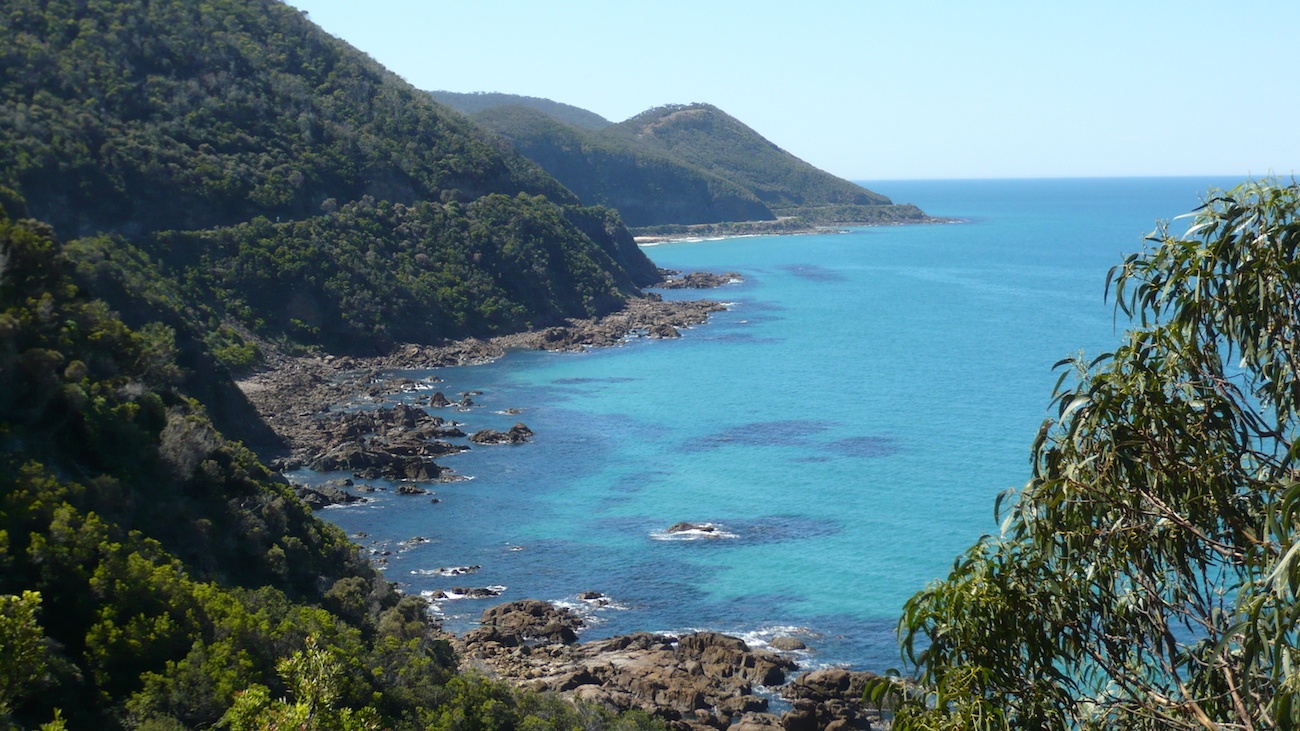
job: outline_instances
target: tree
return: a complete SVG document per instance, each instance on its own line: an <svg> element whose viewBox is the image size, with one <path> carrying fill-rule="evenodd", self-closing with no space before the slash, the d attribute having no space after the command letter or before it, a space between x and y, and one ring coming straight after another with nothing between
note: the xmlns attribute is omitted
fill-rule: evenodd
<svg viewBox="0 0 1300 731"><path fill-rule="evenodd" d="M47 651L43 643L43 632L36 618L41 599L40 593L25 590L21 595L0 595L0 725L7 721L14 706L33 690L46 670Z"/></svg>
<svg viewBox="0 0 1300 731"><path fill-rule="evenodd" d="M868 690L879 702L892 695L898 705L894 729L987 728L1263 729L1300 725L1300 601L1300 448L1295 441L1300 420L1300 185L1254 182L1210 196L1181 237L1162 223L1143 250L1112 270L1114 304L1136 324L1116 351L1091 360L1070 358L1053 396L1057 417L1044 423L1032 448L1033 477L1022 490L999 497L1000 533L984 537L955 562L952 573L907 601L899 629L905 657L915 663L915 678L882 680Z"/></svg>
<svg viewBox="0 0 1300 731"><path fill-rule="evenodd" d="M293 700L284 699L272 700L269 689L264 685L256 684L238 694L233 705L219 724L236 731L275 731L279 729L301 729L305 731L375 731L380 728L378 715L373 708L368 706L359 710L338 707L344 669L327 648L320 647L313 636L308 636L305 649L297 652L277 665L277 670L293 696Z"/></svg>

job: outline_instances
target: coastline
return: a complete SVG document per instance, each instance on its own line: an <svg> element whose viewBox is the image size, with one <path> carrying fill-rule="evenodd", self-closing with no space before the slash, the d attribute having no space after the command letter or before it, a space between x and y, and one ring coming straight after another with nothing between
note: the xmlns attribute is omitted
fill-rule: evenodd
<svg viewBox="0 0 1300 731"><path fill-rule="evenodd" d="M485 609L479 628L450 639L464 666L524 688L553 692L575 701L598 705L613 711L640 710L662 719L672 731L811 731L881 727L882 713L862 701L862 686L877 675L838 668L802 669L804 644L793 637L779 637L754 648L738 637L711 632L670 635L639 632L586 642L578 640L583 619L561 605L526 599ZM438 345L405 344L381 356L277 356L267 369L238 381L239 386L265 420L288 445L288 454L272 461L271 468L287 472L349 447L353 453L389 449L397 455L417 441L434 448L415 457L430 469L413 478L412 494L425 492L417 484L464 478L444 476L428 457L447 444L433 439L443 420L399 404L361 412L333 410L339 405L386 402L386 396L410 390L415 382L384 377L385 372L481 364L520 350L572 351L617 345L635 337L679 338L678 328L701 324L727 306L714 300L664 301L654 293L629 300L624 308L603 317L486 339L469 338ZM721 286L737 275L690 274L680 277L664 269L666 287L703 288ZM311 496L365 500L338 488L315 486ZM355 442L358 425L376 435ZM603 597L579 597L579 601L609 601Z"/></svg>
<svg viewBox="0 0 1300 731"><path fill-rule="evenodd" d="M330 355L289 356L277 353L265 369L236 381L238 386L269 426L286 442L288 454L272 460L271 468L280 470L304 463L325 447L330 435L321 429L319 416L329 412L331 407L361 397L375 401L401 389L401 383L377 381L380 373L387 371L427 369L487 363L517 350L579 351L587 348L619 345L631 337L670 338L680 337L678 329L705 323L712 313L727 309L724 304L711 300L665 301L654 294L629 299L624 308L599 318L569 321L564 325L486 338L467 338L437 345L403 344L386 354L376 356Z"/></svg>
<svg viewBox="0 0 1300 731"><path fill-rule="evenodd" d="M665 243L684 243L764 236L787 236L837 234L848 233L847 229L920 225L940 225L966 223L966 219L943 217L926 216L922 219L916 220L853 222L849 221L820 224L795 223L785 226L783 220L716 224L700 224L684 225L680 227L689 230L660 233L637 229L633 230L635 243L639 246L652 246Z"/></svg>

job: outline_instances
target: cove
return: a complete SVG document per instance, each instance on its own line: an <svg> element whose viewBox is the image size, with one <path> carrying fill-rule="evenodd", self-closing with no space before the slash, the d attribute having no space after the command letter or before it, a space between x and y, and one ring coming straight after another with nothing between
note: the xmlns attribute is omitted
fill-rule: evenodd
<svg viewBox="0 0 1300 731"><path fill-rule="evenodd" d="M982 534L996 530L991 510L996 495L1029 479L1029 445L1044 418L1060 358L1112 349L1125 327L1102 297L1105 272L1141 244L1156 222L1194 209L1209 186L1233 186L1232 178L870 182L870 188L963 223L854 229L846 233L745 238L659 244L645 249L658 266L688 271L739 272L745 281L712 290L663 292L664 298L714 298L732 306L675 340L636 339L621 346L578 353L517 352L487 365L402 373L440 379L443 392L481 391L471 412L432 411L482 430L526 423L536 436L524 445L483 445L439 461L472 480L433 486L438 502L381 491L370 504L328 510L322 514L384 556L387 576L411 593L494 586L500 597L437 601L448 630L465 631L493 603L533 597L576 607L589 618L583 640L633 631L719 630L758 642L792 632L810 646L804 665L842 664L877 671L900 665L893 627L905 599L946 573L954 558ZM678 521L713 524L716 535L666 533ZM584 591L602 592L612 603L601 608L576 599ZM478 567L470 573L447 575L452 567Z"/></svg>

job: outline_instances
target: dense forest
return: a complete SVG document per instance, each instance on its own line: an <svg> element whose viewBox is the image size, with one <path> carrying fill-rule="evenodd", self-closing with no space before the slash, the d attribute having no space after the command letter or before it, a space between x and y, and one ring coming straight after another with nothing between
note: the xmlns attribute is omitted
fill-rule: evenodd
<svg viewBox="0 0 1300 731"><path fill-rule="evenodd" d="M392 346L394 337L420 341L512 330L611 311L637 287L656 281L657 274L611 211L581 208L572 194L530 161L493 143L458 114L448 112L357 51L322 32L292 8L271 0L195 4L180 2L18 2L8 3L0 24L5 60L0 76L0 182L17 193L32 217L49 222L63 238L116 236L72 249L92 258L101 292L129 294L129 302L112 301L133 324L143 323L150 314L133 282L145 282L172 322L185 346L201 341L232 367L256 361L256 340L363 351ZM275 286L275 296L251 290Z"/></svg>
<svg viewBox="0 0 1300 731"><path fill-rule="evenodd" d="M274 450L277 441L236 388L231 372L254 367L266 351L380 352L398 343L507 332L611 311L659 275L611 209L586 207L545 172L279 2L268 0L13 1L0 12L0 569L0 728L311 728L568 729L650 724L643 715L619 719L458 673L455 658L418 598L397 594L340 531L318 520L250 448Z"/></svg>
<svg viewBox="0 0 1300 731"><path fill-rule="evenodd" d="M509 138L512 148L540 165L564 184L584 202L617 208L629 226L708 223L776 219L772 211L751 192L716 173L711 173L675 157L563 123L548 114L529 107L517 105L488 109L474 116L476 122Z"/></svg>
<svg viewBox="0 0 1300 731"><path fill-rule="evenodd" d="M16 221L0 210L0 498L0 727L140 728L144 729L300 727L290 722L310 716L310 728L567 729L650 722L641 716L616 719L456 673L454 655L431 621L424 600L396 593L337 528L314 518L283 480L270 474L244 446L221 437L198 402L181 392L174 331L159 322L132 330L76 282L76 265L60 249L49 226L28 219Z"/></svg>
<svg viewBox="0 0 1300 731"><path fill-rule="evenodd" d="M446 91L430 91L431 96L439 102L452 107L468 115L476 115L481 112L502 107L519 106L539 111L563 123L584 129L597 130L610 126L612 122L593 112L571 105L543 98L491 92L461 93Z"/></svg>
<svg viewBox="0 0 1300 731"><path fill-rule="evenodd" d="M542 167L586 203L617 208L627 224L647 232L669 232L671 226L799 219L783 229L824 224L918 222L926 218L914 205L895 205L886 197L822 171L784 151L742 123L710 104L660 106L617 124L597 124L575 115L575 108L547 100L501 94L455 94L436 92L434 97L470 115L475 122L508 140L507 151L519 152Z"/></svg>

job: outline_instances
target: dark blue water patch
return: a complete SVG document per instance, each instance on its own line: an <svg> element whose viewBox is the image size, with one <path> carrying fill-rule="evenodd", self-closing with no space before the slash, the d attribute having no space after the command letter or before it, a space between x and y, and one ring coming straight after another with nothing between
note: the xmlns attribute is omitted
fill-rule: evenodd
<svg viewBox="0 0 1300 731"><path fill-rule="evenodd" d="M635 493L639 492L649 485L659 482L666 478L671 477L673 473L661 469L623 475L609 488L613 491L623 493Z"/></svg>
<svg viewBox="0 0 1300 731"><path fill-rule="evenodd" d="M725 528L739 537L734 540L747 545L760 545L789 542L813 538L822 538L840 533L844 527L837 521L819 520L797 515L778 514L752 519L725 521Z"/></svg>
<svg viewBox="0 0 1300 731"><path fill-rule="evenodd" d="M812 281L825 283L846 281L847 277L836 270L813 264L788 264L777 267L782 270L795 276Z"/></svg>
<svg viewBox="0 0 1300 731"><path fill-rule="evenodd" d="M829 444L824 448L841 456L861 458L880 458L893 456L903 452L903 447L900 441L894 437L882 436L856 436L838 440Z"/></svg>
<svg viewBox="0 0 1300 731"><path fill-rule="evenodd" d="M779 445L807 447L816 445L810 437L834 428L837 423L824 420L776 420L763 422L754 422L729 428L704 437L685 446L686 451L701 451L731 446L775 446Z"/></svg>

